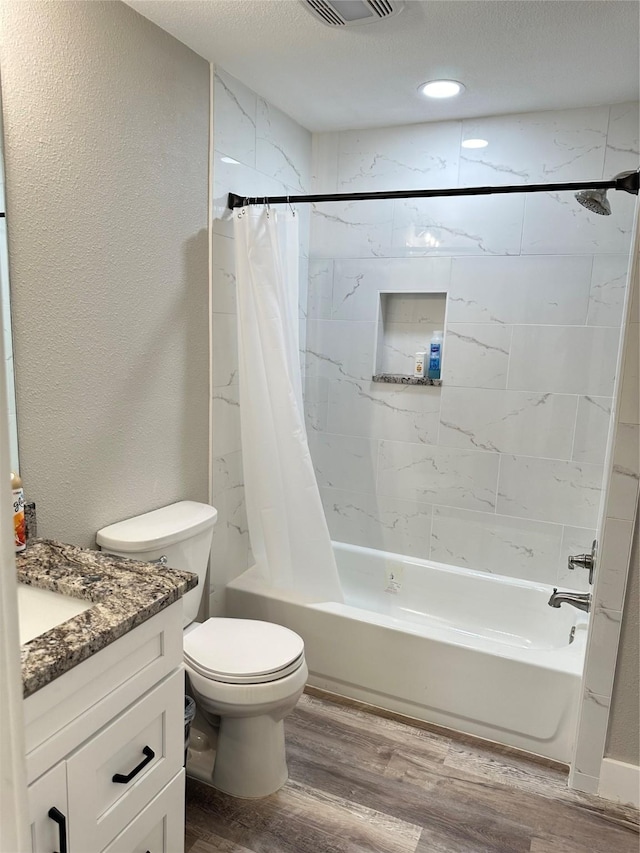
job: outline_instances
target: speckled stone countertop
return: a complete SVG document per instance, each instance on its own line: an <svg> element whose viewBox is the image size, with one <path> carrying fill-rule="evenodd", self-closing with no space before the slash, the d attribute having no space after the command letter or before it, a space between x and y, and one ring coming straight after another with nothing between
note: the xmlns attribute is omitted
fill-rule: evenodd
<svg viewBox="0 0 640 853"><path fill-rule="evenodd" d="M115 556L43 539L30 544L27 550L16 556L19 583L59 592L95 604L91 608L24 644L21 649L23 692L25 698L172 604L198 584L197 574Z"/></svg>

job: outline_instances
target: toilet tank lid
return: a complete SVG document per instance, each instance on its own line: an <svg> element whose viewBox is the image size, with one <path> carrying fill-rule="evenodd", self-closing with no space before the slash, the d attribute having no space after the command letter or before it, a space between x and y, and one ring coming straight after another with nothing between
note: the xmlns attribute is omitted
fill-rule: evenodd
<svg viewBox="0 0 640 853"><path fill-rule="evenodd" d="M134 553L158 549L184 540L212 527L216 522L217 510L209 505L192 501L182 501L102 528L96 535L96 541L103 549Z"/></svg>

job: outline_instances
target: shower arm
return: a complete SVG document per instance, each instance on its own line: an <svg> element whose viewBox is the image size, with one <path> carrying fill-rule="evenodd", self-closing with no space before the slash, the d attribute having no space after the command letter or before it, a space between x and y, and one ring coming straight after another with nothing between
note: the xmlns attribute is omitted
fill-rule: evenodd
<svg viewBox="0 0 640 853"><path fill-rule="evenodd" d="M638 195L640 184L640 171L634 171L609 180L547 184L492 186L415 190L399 190L383 192L294 195L246 197L232 193L228 193L228 208L235 209L250 205L268 205L283 204L372 200L467 196L518 193L573 191L592 189L606 190L612 189Z"/></svg>

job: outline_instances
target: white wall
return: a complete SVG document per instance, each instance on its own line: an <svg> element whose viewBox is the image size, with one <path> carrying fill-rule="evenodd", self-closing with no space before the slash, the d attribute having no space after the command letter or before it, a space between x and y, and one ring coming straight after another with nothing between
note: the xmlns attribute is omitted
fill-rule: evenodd
<svg viewBox="0 0 640 853"><path fill-rule="evenodd" d="M566 571L567 555L590 550L597 522L626 279L634 197L611 194L612 217L587 213L568 193L316 204L311 229L306 401L311 446L332 536L336 539L538 581L586 589L586 575ZM638 104L315 135L314 191L331 192L599 179L638 166ZM442 388L371 384L378 290L447 292L448 296ZM420 340L406 323L405 343L395 343L408 370ZM462 138L488 139L488 148L461 149Z"/></svg>
<svg viewBox="0 0 640 853"><path fill-rule="evenodd" d="M214 194L212 307L213 369L212 379L213 501L219 512L212 551L210 613L216 615L224 611L224 585L248 567L250 548L244 498L240 433L240 413L238 397L238 380L233 223L226 206L229 191L251 196L296 194L309 191L311 155L311 134L221 69L216 70L214 89ZM300 277L303 303L306 299L309 210L299 208L301 243Z"/></svg>
<svg viewBox="0 0 640 853"><path fill-rule="evenodd" d="M3 337L3 353L4 357L6 389L8 406L10 462L12 471L19 471L16 409L15 402L15 390L10 300L9 265L7 247L6 218L0 218L0 306ZM2 127L0 122L0 210L6 213L3 142Z"/></svg>
<svg viewBox="0 0 640 853"><path fill-rule="evenodd" d="M27 497L37 502L39 534L90 547L96 530L106 524L181 499L208 499L208 354L207 331L208 277L207 213L209 105L209 64L121 2L69 3L7 2L1 4L1 52L9 242L21 472Z"/></svg>
<svg viewBox="0 0 640 853"><path fill-rule="evenodd" d="M19 631L17 605L17 576L15 562L15 543L12 518L11 494L9 487L9 471L11 443L7 399L7 385L5 372L0 370L0 481L5 485L0 491L0 683L2 687L0 696L0 853L27 853L31 848L29 834L21 672ZM3 345L4 329L0 329L0 352Z"/></svg>

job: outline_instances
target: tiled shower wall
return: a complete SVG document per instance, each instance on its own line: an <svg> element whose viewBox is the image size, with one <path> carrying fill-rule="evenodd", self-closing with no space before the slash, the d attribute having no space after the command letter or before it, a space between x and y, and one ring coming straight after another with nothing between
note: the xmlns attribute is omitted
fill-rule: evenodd
<svg viewBox="0 0 640 853"><path fill-rule="evenodd" d="M219 514L214 532L210 584L210 614L219 616L224 610L224 586L248 567L250 548L243 487L238 387L235 276L233 224L226 207L228 191L249 195L285 195L309 191L311 164L311 134L238 81L218 68L214 82L214 126L212 286L212 497ZM308 238L308 211L300 210L301 256L300 278L302 299L306 301Z"/></svg>
<svg viewBox="0 0 640 853"><path fill-rule="evenodd" d="M314 207L311 229L306 362L306 403L310 443L333 539L574 588L586 588L586 577L566 571L567 554L589 551L597 522L627 270L634 197L611 192L612 216L597 216L578 206L571 193L323 204ZM314 191L333 192L597 179L638 167L638 109L635 103L594 108L316 135L314 139ZM372 384L379 291L447 293L442 388ZM463 138L488 139L487 149L461 149ZM411 361L410 348L399 356Z"/></svg>
<svg viewBox="0 0 640 853"><path fill-rule="evenodd" d="M639 717L638 616L639 612L638 589L638 502L640 486L640 245L636 243L638 253L632 282L624 347L621 355L620 386L610 458L606 464L609 483L607 500L603 507L602 530L593 596L591 623L582 687L582 704L577 728L575 757L570 777L570 786L592 793L598 792L602 755L637 767L639 760ZM600 792L601 796L626 798L621 790L607 789L611 776ZM605 750L608 723L610 723L609 741ZM627 797L634 797L632 783Z"/></svg>

